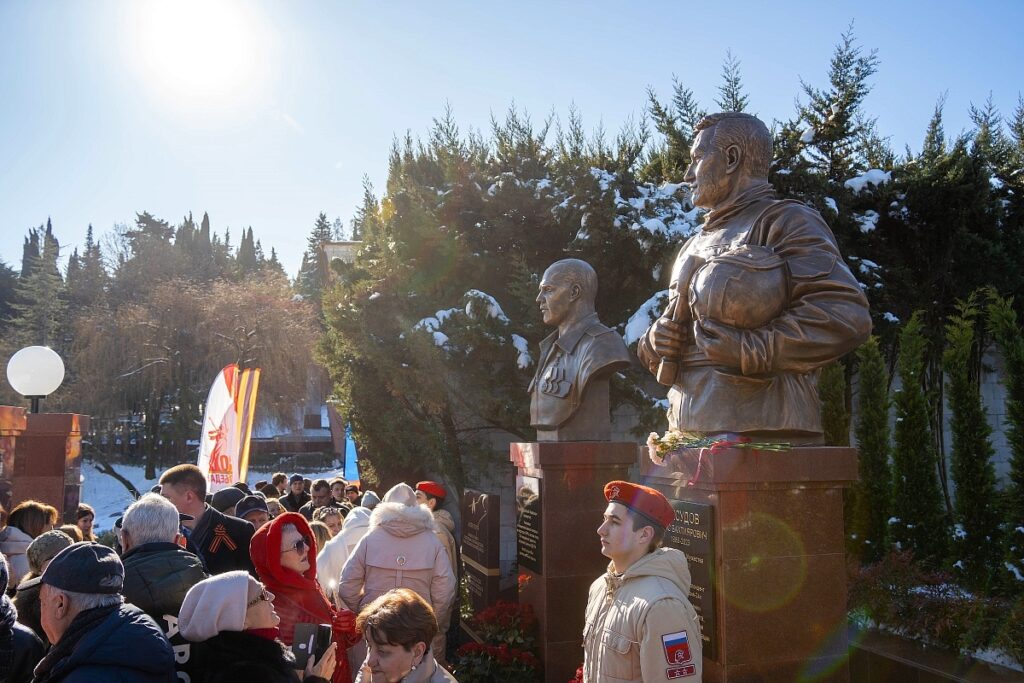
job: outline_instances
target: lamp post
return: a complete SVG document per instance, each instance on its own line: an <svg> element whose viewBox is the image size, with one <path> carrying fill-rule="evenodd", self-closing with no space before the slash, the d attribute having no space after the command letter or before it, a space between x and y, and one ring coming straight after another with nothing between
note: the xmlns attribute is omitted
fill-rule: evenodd
<svg viewBox="0 0 1024 683"><path fill-rule="evenodd" d="M10 384L18 393L31 400L31 413L38 413L40 400L52 393L60 386L64 378L65 366L59 355L47 346L30 346L21 349L12 356L7 365L7 377Z"/></svg>

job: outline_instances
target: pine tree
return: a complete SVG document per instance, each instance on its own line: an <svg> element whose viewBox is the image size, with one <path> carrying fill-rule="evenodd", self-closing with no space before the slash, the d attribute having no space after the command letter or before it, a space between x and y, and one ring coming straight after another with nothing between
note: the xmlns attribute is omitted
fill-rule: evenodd
<svg viewBox="0 0 1024 683"><path fill-rule="evenodd" d="M922 163L932 165L947 152L946 141L943 124L943 111L947 95L943 93L936 104L932 118L929 122L919 158Z"/></svg>
<svg viewBox="0 0 1024 683"><path fill-rule="evenodd" d="M888 379L884 362L876 337L872 337L858 349L859 367L859 407L856 433L859 456L860 481L855 487L854 521L853 526L861 562L870 563L880 561L888 548L887 539L892 497L891 474L889 464L889 412Z"/></svg>
<svg viewBox="0 0 1024 683"><path fill-rule="evenodd" d="M1005 492L1006 504L1004 519L1005 539L1005 564L1008 574L1000 572L1004 585L1011 586L1017 592L1024 591L1024 583L1017 577L1024 577L1024 336L1011 299L1002 297L991 288L988 292L987 314L989 331L996 341L1004 361L1003 381L1006 391L1004 424L1007 444L1010 448L1010 461L1009 482Z"/></svg>
<svg viewBox="0 0 1024 683"><path fill-rule="evenodd" d="M956 486L955 505L955 528L952 558L961 578L967 585L987 588L1001 559L1001 538L996 500L996 482L992 459L994 452L990 439L991 429L987 421L976 378L971 377L972 361L976 352L975 326L978 313L977 298L973 295L965 301L958 302L956 315L951 316L946 326L946 348L943 354L943 366L948 377L948 400L952 415L951 473Z"/></svg>
<svg viewBox="0 0 1024 683"><path fill-rule="evenodd" d="M328 270L328 265L321 245L333 241L333 229L325 213L321 212L318 216L313 228L307 239L307 248L304 253L302 265L298 277L297 287L304 297L319 304L322 294Z"/></svg>
<svg viewBox="0 0 1024 683"><path fill-rule="evenodd" d="M718 88L719 96L715 101L721 112L745 112L748 104L748 97L743 91L740 69L740 63L729 50L723 63L722 72L722 83Z"/></svg>
<svg viewBox="0 0 1024 683"><path fill-rule="evenodd" d="M23 266L23 270L28 272L27 276L20 278L16 290L16 301L10 327L11 339L17 346L40 345L52 347L60 353L64 346L65 311L64 282L58 269L59 243L52 231L52 225L48 220L44 234L40 235L37 229L32 229L28 243L38 244L38 256L32 257Z"/></svg>
<svg viewBox="0 0 1024 683"><path fill-rule="evenodd" d="M865 55L858 45L851 25L841 37L831 59L828 88L822 90L802 81L802 88L808 101L798 107L801 120L810 126L814 136L806 143L805 152L819 172L832 182L841 183L852 175L852 171L860 166L862 136L871 126L871 121L866 118L862 110L863 101L871 89L868 80L877 71L878 59L875 49Z"/></svg>
<svg viewBox="0 0 1024 683"><path fill-rule="evenodd" d="M236 263L238 271L243 278L252 273L256 272L258 266L258 262L255 243L251 226L245 232L244 230L236 258Z"/></svg>
<svg viewBox="0 0 1024 683"><path fill-rule="evenodd" d="M938 455L930 424L930 411L924 390L924 361L926 345L922 312L915 312L901 332L897 365L901 386L895 393L893 400L896 416L893 457L893 497L890 536L897 548L912 551L915 557L927 566L936 567L944 560L947 546L948 525L938 483Z"/></svg>

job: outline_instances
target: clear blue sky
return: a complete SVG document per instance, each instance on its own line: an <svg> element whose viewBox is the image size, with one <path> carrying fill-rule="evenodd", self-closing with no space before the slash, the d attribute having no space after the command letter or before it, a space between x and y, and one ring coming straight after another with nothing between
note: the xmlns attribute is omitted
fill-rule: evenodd
<svg viewBox="0 0 1024 683"><path fill-rule="evenodd" d="M991 96L1005 117L1011 114L1022 90L1024 3L1020 2L651 2L363 2L256 0L94 1L0 0L0 258L17 268L26 231L50 218L67 252L82 243L89 222L99 237L144 209L177 224L185 213L208 211L215 231L230 227L235 246L242 227L251 226L267 252L275 246L289 273L295 273L310 229L319 211L348 222L361 198L364 173L378 189L384 186L388 151L395 134L424 134L449 102L461 127L487 128L491 113L501 115L513 101L539 121L553 110L563 116L575 103L589 128L601 122L612 136L629 117L642 117L648 85L668 99L673 73L691 88L704 106L712 108L727 48L739 59L751 110L766 120L791 118L801 79L823 86L833 47L851 20L863 49L877 48L881 64L866 106L897 148L918 147L938 96L947 90L946 131L953 134L968 127L967 107Z"/></svg>

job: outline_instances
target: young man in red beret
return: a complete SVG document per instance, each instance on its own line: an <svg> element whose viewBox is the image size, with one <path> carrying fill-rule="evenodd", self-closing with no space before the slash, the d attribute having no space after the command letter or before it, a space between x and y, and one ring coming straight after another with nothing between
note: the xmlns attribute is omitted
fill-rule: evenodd
<svg viewBox="0 0 1024 683"><path fill-rule="evenodd" d="M685 555L679 550L660 547L666 529L674 518L674 511L665 496L652 488L623 481L611 481L603 489L608 504L597 532L600 538L602 554L611 559L607 572L593 583L589 593L584 634L584 682L591 683L612 680L651 683L673 680L700 681L702 677L701 636L696 613L688 599L691 578Z"/></svg>
<svg viewBox="0 0 1024 683"><path fill-rule="evenodd" d="M457 544L454 538L455 524L450 513L440 508L444 503L447 492L443 485L435 481L419 481L415 488L415 495L419 505L426 505L433 516L435 529L435 534L444 546L452 568L452 574L458 578L459 572L457 549ZM445 651L434 653L438 662L442 664L446 663ZM439 624L440 633L443 637L449 629L449 624Z"/></svg>

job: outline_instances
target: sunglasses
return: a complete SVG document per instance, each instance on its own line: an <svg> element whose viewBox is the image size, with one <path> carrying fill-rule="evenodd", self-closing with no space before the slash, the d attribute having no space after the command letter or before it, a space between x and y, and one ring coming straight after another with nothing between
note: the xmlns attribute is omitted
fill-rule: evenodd
<svg viewBox="0 0 1024 683"><path fill-rule="evenodd" d="M282 554L293 551L301 553L303 548L311 548L310 543L304 538L299 538L295 543L281 551L281 555Z"/></svg>
<svg viewBox="0 0 1024 683"><path fill-rule="evenodd" d="M271 597L265 586L261 588L261 592L256 598L246 604L248 609L258 604L259 602L264 601L271 602Z"/></svg>

